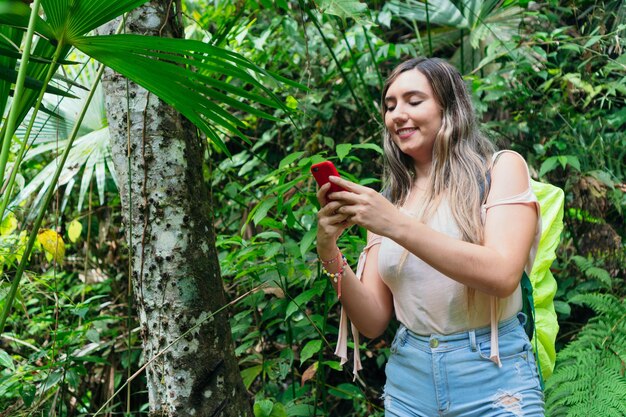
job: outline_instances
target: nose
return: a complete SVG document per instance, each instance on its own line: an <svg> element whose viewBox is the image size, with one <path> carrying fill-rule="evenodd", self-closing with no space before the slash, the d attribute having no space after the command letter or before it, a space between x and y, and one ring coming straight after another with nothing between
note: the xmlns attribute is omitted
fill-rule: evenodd
<svg viewBox="0 0 626 417"><path fill-rule="evenodd" d="M402 110L396 109L395 110L392 115L392 119L395 124L401 124L407 121L408 120L408 116L406 112Z"/></svg>

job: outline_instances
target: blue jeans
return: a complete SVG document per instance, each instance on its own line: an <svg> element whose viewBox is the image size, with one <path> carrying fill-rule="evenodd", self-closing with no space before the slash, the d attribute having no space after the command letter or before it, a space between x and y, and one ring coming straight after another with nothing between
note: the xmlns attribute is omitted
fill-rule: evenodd
<svg viewBox="0 0 626 417"><path fill-rule="evenodd" d="M433 417L437 416L488 417L544 417L544 399L539 380L537 368L531 345L523 327L526 317L523 313L499 323L499 349L502 367L489 360L490 352L490 327L448 335L419 336L400 325L391 347L391 355L385 369L387 379L384 396L385 417Z"/></svg>

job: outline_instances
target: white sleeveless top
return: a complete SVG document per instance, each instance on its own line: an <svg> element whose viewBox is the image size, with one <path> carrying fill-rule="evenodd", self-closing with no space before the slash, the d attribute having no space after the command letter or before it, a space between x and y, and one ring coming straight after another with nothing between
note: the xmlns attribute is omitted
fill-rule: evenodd
<svg viewBox="0 0 626 417"><path fill-rule="evenodd" d="M497 338L497 325L499 321L507 319L521 311L522 305L521 289L520 284L511 296L501 299L476 291L471 307L468 306L467 287L441 273L413 254L409 253L402 267L397 268L405 249L391 239L376 237L370 241L360 256L356 274L360 280L367 252L373 246L379 243L378 269L381 277L392 293L396 318L411 331L421 335L440 334L444 335L486 326L491 324L492 360L500 366ZM539 204L530 185L530 176L528 187L523 193L481 206L481 218L484 223L487 210L494 206L508 204L534 204L539 215L533 244L525 268L526 273L530 274L541 234L541 222ZM455 222L448 204L444 198L428 223L431 228L452 237L460 239L461 234ZM341 357L341 364L347 362L347 317L342 310L336 354ZM354 366L354 375L361 367L358 346L358 330L352 325L352 332L355 339ZM501 151L493 155L492 164L500 153L513 151Z"/></svg>

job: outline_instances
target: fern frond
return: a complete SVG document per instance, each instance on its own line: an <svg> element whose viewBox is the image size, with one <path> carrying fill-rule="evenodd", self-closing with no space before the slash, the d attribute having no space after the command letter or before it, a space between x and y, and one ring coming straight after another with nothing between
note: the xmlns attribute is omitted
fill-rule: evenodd
<svg viewBox="0 0 626 417"><path fill-rule="evenodd" d="M570 299L570 302L577 304L585 304L592 308L597 314L612 316L626 313L626 307L623 301L622 302L610 294L590 293L592 294L580 294L575 296Z"/></svg>
<svg viewBox="0 0 626 417"><path fill-rule="evenodd" d="M546 383L546 412L552 417L563 417L617 416L622 417L626 415L626 378L624 374L624 365L626 357L626 302L608 294L586 294L574 297L571 301L588 305L598 313L581 331L576 338L560 351L557 357L557 365L553 375Z"/></svg>
<svg viewBox="0 0 626 417"><path fill-rule="evenodd" d="M585 271L593 266L593 261L584 257L577 255L573 256L572 256L571 260L576 264L577 268L584 272Z"/></svg>
<svg viewBox="0 0 626 417"><path fill-rule="evenodd" d="M612 284L612 280L611 276L607 270L597 267L593 266L584 271L586 276L596 279L606 286L607 288L611 288Z"/></svg>

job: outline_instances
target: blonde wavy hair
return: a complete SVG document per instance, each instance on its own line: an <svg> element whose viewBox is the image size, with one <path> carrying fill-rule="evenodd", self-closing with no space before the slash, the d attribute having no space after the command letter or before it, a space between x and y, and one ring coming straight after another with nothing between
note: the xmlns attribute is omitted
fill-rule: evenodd
<svg viewBox="0 0 626 417"><path fill-rule="evenodd" d="M397 66L387 79L383 89L381 106L383 119L387 110L384 99L391 84L404 72L414 70L421 72L427 79L432 89L435 99L442 109L442 125L436 136L433 149L432 164L427 190L418 210L420 220L426 222L435 212L443 197L447 198L453 216L464 240L469 242L481 244L483 240L483 229L480 217L480 207L487 194L487 183L486 176L490 159L495 150L492 144L480 131L471 99L470 93L459 71L442 59L421 57L408 60ZM402 206L406 201L417 176L412 158L402 152L391 138L390 132L385 128L384 137L384 162L383 187L388 198L396 205ZM399 265L404 263L405 255Z"/></svg>

